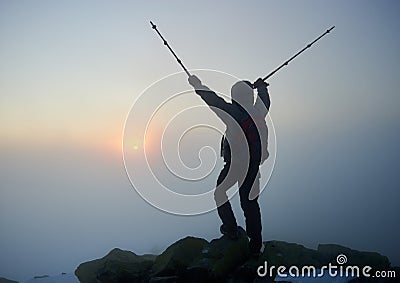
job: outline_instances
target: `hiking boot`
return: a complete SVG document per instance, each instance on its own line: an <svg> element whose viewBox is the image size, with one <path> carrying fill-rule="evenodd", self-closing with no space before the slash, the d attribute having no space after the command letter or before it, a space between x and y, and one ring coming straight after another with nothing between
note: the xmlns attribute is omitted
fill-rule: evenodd
<svg viewBox="0 0 400 283"><path fill-rule="evenodd" d="M254 239L250 239L248 246L249 250L249 253L252 258L257 258L262 254L264 250L264 246L262 242L253 240Z"/></svg>
<svg viewBox="0 0 400 283"><path fill-rule="evenodd" d="M221 225L220 228L220 232L224 235L228 237L229 239L234 240L238 240L239 238L239 232L237 228L233 229L228 229L225 225Z"/></svg>

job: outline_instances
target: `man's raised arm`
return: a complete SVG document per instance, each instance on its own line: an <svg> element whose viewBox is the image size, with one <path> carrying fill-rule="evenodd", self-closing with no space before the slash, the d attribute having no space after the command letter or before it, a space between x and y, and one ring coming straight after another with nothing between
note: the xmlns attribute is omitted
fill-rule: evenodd
<svg viewBox="0 0 400 283"><path fill-rule="evenodd" d="M188 78L189 85L190 84L194 88L196 93L204 100L207 105L211 107L211 111L212 109L217 115L219 118L223 119L220 114L222 114L218 111L215 110L217 109L224 111L222 112L229 113L230 111L230 104L220 97L213 91L208 88L207 86L203 85L198 77L194 75L193 75Z"/></svg>
<svg viewBox="0 0 400 283"><path fill-rule="evenodd" d="M260 78L254 83L254 86L257 90L257 97L255 105L255 107L264 117L267 115L270 108L270 103L271 105L269 93L267 88L269 84L265 82Z"/></svg>

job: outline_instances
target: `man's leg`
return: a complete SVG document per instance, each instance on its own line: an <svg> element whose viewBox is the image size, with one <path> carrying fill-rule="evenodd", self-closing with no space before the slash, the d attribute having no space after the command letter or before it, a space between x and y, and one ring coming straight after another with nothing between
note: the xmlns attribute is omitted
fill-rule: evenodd
<svg viewBox="0 0 400 283"><path fill-rule="evenodd" d="M234 185L238 181L231 176L227 176L230 168L230 162L226 162L218 178L217 182L217 186L214 193L214 197L217 207L218 214L223 224L224 229L229 233L235 233L237 230L237 225L236 220L226 193L228 189Z"/></svg>
<svg viewBox="0 0 400 283"><path fill-rule="evenodd" d="M258 203L259 181L259 166L250 166L248 173L243 183L239 189L240 199L240 203L244 213L246 224L246 230L247 234L250 239L249 248L251 253L259 253L262 246L262 233L261 217L260 208ZM250 190L252 193L252 200L249 199ZM257 197L254 198L253 192L257 192Z"/></svg>

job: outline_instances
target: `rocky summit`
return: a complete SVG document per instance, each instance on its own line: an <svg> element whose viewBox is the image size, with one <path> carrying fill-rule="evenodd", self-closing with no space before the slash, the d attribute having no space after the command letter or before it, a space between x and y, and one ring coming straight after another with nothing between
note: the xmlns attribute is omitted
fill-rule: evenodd
<svg viewBox="0 0 400 283"><path fill-rule="evenodd" d="M80 264L75 273L81 283L123 283L128 282L175 283L186 282L192 283L205 282L273 282L276 275L275 271L262 277L257 275L257 268L267 262L269 266L294 266L301 267L310 265L320 268L330 263L338 265L337 260L337 255L346 255L347 265L358 266L368 265L377 270L393 270L387 257L373 252L362 252L338 245L328 244L320 244L316 250L307 248L298 244L279 241L269 241L264 243L265 248L262 254L257 258L251 257L248 252L248 239L244 230L240 228L240 236L238 240L234 241L225 236L215 239L210 242L200 238L192 237L183 238L170 246L160 255L137 255L133 252L116 249L111 250L107 255L102 258ZM374 281L370 278L360 278L352 279L353 282L399 282L392 280Z"/></svg>

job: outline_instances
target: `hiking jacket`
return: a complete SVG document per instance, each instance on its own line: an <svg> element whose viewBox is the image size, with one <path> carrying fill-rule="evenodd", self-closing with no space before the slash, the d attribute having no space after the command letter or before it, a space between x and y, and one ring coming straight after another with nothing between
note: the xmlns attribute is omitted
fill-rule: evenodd
<svg viewBox="0 0 400 283"><path fill-rule="evenodd" d="M230 103L220 97L206 86L202 85L195 90L197 94L201 97L214 113L223 121L226 126L225 134L221 141L221 154L226 162L231 159L231 148L228 141L233 142L238 141L238 135L237 131L240 130L237 125L245 125L254 122L257 124L258 134L250 139L246 137L247 144L239 145L239 148L248 147L250 156L250 163L255 164L260 164L267 159L269 154L267 149L268 143L268 130L265 119L270 107L270 99L267 87L264 86L257 88L257 97L255 102L251 108L246 111L241 105L234 101ZM236 153L240 160L240 152Z"/></svg>

